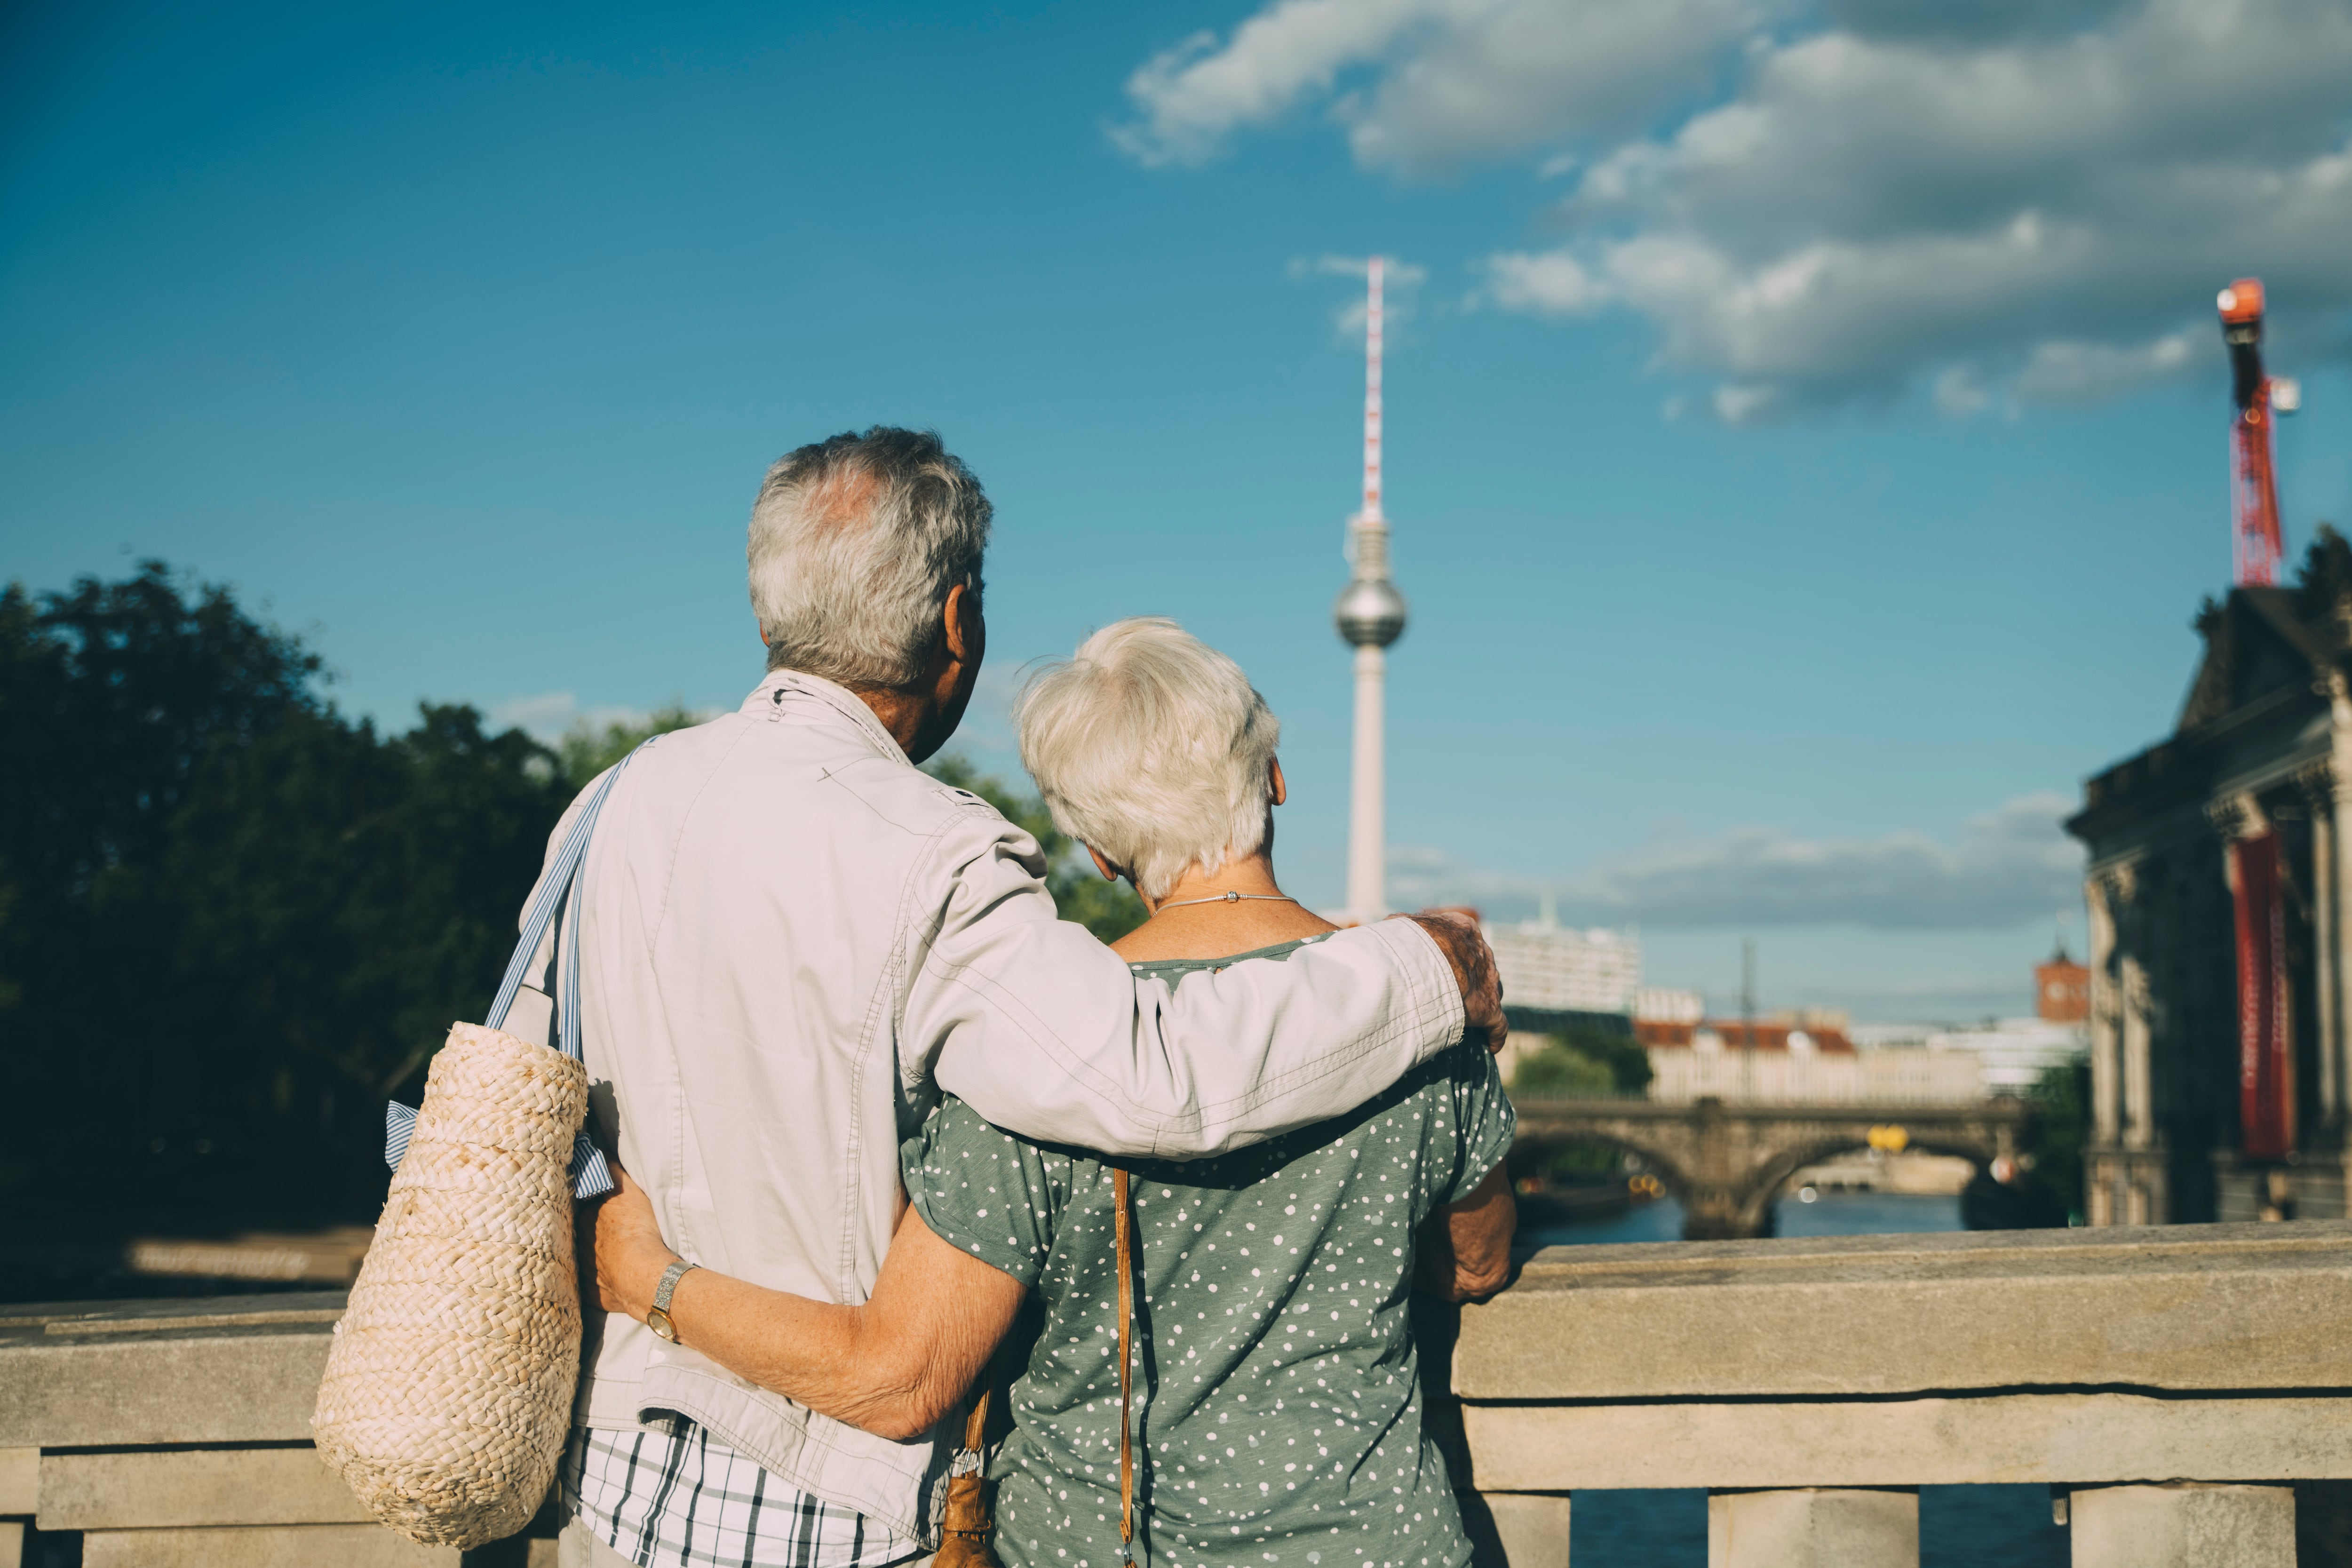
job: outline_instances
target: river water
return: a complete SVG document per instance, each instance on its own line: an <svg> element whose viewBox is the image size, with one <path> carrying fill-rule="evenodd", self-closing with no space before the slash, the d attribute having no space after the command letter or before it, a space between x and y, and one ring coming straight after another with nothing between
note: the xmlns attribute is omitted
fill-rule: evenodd
<svg viewBox="0 0 2352 1568"><path fill-rule="evenodd" d="M1920 1568L2067 1568L2069 1550L2066 1530L2052 1523L2048 1488L2036 1486L1923 1487L1920 1492ZM1570 1510L1572 1568L1705 1568L1706 1554L1706 1492L1693 1489L1576 1492ZM1866 1193L1822 1194L1812 1204L1788 1198L1779 1205L1779 1230L1783 1237L1918 1233L1962 1229L1958 1199ZM1678 1240L1679 1205L1664 1199L1614 1219L1528 1233L1524 1239L1550 1246ZM1835 1333L1838 1325L1824 1322L1822 1332Z"/></svg>

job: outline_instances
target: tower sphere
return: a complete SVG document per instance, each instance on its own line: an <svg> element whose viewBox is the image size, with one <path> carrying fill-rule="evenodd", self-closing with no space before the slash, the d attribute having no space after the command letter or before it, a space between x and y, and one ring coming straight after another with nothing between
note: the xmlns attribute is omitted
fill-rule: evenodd
<svg viewBox="0 0 2352 1568"><path fill-rule="evenodd" d="M1343 638L1352 646L1385 647L1398 640L1406 624L1407 607L1404 598L1387 579L1358 579L1349 583L1339 594L1334 608L1335 624Z"/></svg>

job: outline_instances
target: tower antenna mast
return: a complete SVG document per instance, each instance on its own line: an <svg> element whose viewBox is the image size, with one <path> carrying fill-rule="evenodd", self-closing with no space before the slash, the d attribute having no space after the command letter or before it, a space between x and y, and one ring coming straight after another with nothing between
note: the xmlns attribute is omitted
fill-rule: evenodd
<svg viewBox="0 0 2352 1568"><path fill-rule="evenodd" d="M1384 697L1386 648L1401 636L1406 623L1407 605L1390 580L1389 531L1381 503L1383 259L1374 255L1367 263L1366 363L1362 505L1349 523L1348 557L1353 573L1334 607L1335 621L1342 637L1354 647L1355 694L1347 910L1354 921L1368 923L1387 914L1384 880Z"/></svg>
<svg viewBox="0 0 2352 1568"><path fill-rule="evenodd" d="M1384 523L1381 508L1381 450L1383 325L1383 260L1376 256L1369 258L1367 271L1366 342L1366 385L1363 428L1362 520Z"/></svg>

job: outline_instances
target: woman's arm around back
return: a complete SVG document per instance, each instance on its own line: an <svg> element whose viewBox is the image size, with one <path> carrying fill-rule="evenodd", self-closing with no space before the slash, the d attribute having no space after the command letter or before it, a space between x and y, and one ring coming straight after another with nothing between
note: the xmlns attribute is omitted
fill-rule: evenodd
<svg viewBox="0 0 2352 1568"><path fill-rule="evenodd" d="M903 1215L869 1300L856 1307L827 1303L760 1287L698 1266L677 1280L667 1312L680 1342L744 1378L836 1419L894 1441L918 1437L955 1407L1008 1331L1027 1290L1021 1282L939 1240L910 1205ZM655 1210L641 1186L616 1166L619 1191L604 1200L595 1224L595 1285L604 1309L644 1321L660 1276L677 1258L661 1237Z"/></svg>

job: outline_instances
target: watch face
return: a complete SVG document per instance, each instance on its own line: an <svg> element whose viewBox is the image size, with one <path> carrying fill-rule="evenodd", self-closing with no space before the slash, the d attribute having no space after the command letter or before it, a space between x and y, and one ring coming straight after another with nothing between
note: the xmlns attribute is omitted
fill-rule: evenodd
<svg viewBox="0 0 2352 1568"><path fill-rule="evenodd" d="M658 1307L648 1310L646 1321L648 1327L666 1342L676 1343L676 1333L667 1312Z"/></svg>

